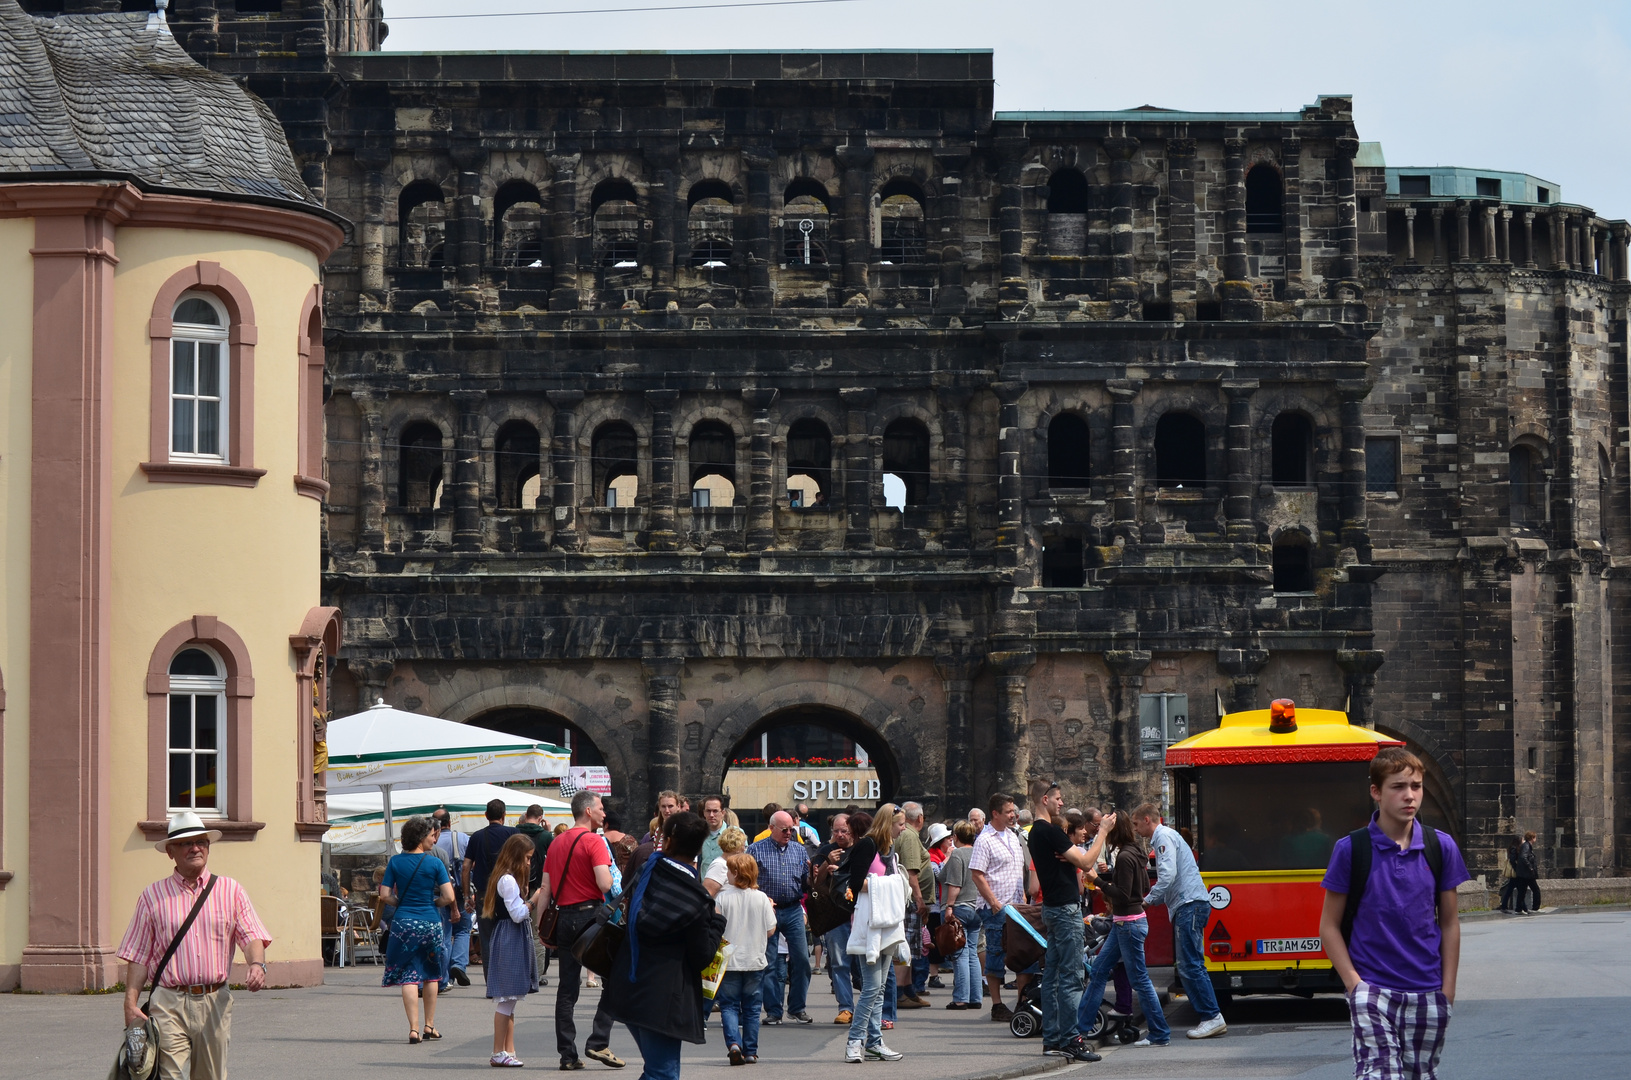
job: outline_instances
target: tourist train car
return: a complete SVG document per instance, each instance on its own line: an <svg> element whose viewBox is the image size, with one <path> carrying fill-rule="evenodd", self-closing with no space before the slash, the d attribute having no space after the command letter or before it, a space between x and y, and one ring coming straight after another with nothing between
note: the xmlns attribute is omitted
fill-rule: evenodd
<svg viewBox="0 0 1631 1080"><path fill-rule="evenodd" d="M1276 700L1269 709L1224 714L1220 726L1171 745L1165 758L1172 782L1172 827L1189 831L1213 909L1204 934L1205 962L1221 1002L1245 993L1342 993L1342 985L1322 947L1318 928L1324 893L1320 884L1337 839L1368 822L1373 807L1368 795L1368 765L1380 747L1402 744L1376 731L1350 724L1344 711L1298 708L1289 700Z"/></svg>

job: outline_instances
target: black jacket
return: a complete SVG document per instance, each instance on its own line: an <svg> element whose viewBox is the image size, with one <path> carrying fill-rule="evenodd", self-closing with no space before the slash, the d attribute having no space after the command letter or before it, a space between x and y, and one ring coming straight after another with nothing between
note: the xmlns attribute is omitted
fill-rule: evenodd
<svg viewBox="0 0 1631 1080"><path fill-rule="evenodd" d="M1136 843L1119 849L1110 879L1099 878L1099 887L1106 899L1114 916L1126 916L1137 915L1143 911L1143 898L1149 888L1146 854Z"/></svg>
<svg viewBox="0 0 1631 1080"><path fill-rule="evenodd" d="M533 841L535 852L530 865L528 895L536 891L541 887L545 861L549 845L554 835L544 824L522 821L516 828L521 834L526 835Z"/></svg>
<svg viewBox="0 0 1631 1080"><path fill-rule="evenodd" d="M626 939L605 982L602 1005L613 1019L691 1043L704 1043L704 1004L700 974L718 951L726 921L694 874L655 854L660 860L648 884L634 931L641 938L638 971L630 975L630 948Z"/></svg>

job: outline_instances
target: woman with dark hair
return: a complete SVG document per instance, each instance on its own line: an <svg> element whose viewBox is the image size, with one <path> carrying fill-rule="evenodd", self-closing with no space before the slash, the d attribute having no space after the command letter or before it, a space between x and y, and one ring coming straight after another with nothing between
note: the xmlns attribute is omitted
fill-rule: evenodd
<svg viewBox="0 0 1631 1080"><path fill-rule="evenodd" d="M1132 814L1114 814L1106 845L1116 852L1110 878L1101 878L1096 869L1088 874L1105 896L1111 912L1113 929L1094 961L1089 985L1079 1005L1079 1022L1085 1028L1094 1026L1105 988L1118 961L1124 965L1145 1016L1149 1033L1134 1046L1169 1045L1171 1033L1145 963L1145 941L1149 932L1142 901L1149 889L1147 858L1134 828Z"/></svg>
<svg viewBox="0 0 1631 1080"><path fill-rule="evenodd" d="M490 956L484 957L487 987L486 996L495 1002L493 1052L490 1062L493 1067L521 1067L524 1063L514 1055L514 1004L536 989L539 980L532 934L532 902L523 894L530 878L530 863L536 849L529 834L518 833L509 837L501 848L489 878L480 914L483 924L492 924L489 942Z"/></svg>
<svg viewBox="0 0 1631 1080"><path fill-rule="evenodd" d="M395 905L382 985L399 987L409 1026L409 1045L421 1043L419 1016L421 998L424 1012L423 1038L438 1039L442 1037L434 1026L437 996L446 950L442 921L436 907L454 904L452 885L445 863L429 851L432 842L429 818L414 815L405 822L401 831L402 853L392 856L385 869L378 892L383 903Z"/></svg>
<svg viewBox="0 0 1631 1080"><path fill-rule="evenodd" d="M602 1003L610 1017L626 1024L640 1049L644 1065L643 1080L679 1080L681 1042L700 1044L705 1041L701 972L711 963L720 945L726 921L700 883L694 863L710 830L701 817L689 812L676 812L663 827L662 849L647 856L628 892L628 930L606 982Z"/></svg>
<svg viewBox="0 0 1631 1080"><path fill-rule="evenodd" d="M904 1055L887 1047L882 1040L883 1002L886 974L899 954L904 953L905 933L904 929L906 884L892 851L894 841L904 827L904 818L897 815L895 805L887 802L880 807L866 834L858 834L849 856L849 883L845 894L856 905L846 952L861 960L862 986L850 1025L845 1062L860 1062L867 1057L887 1061L899 1061Z"/></svg>

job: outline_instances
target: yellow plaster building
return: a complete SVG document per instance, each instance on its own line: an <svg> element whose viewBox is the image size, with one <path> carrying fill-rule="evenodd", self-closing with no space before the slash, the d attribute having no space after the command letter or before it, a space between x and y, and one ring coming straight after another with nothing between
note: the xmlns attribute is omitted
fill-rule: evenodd
<svg viewBox="0 0 1631 1080"><path fill-rule="evenodd" d="M326 660L339 647L337 611L319 606L323 377L320 265L343 238L341 224L304 188L278 123L256 98L190 60L159 19L134 13L36 19L0 0L0 260L0 766L0 988L63 991L109 987L122 976L114 953L141 889L171 868L154 846L172 809L195 809L225 834L211 853L211 869L242 882L275 939L268 954L273 985L321 982L318 906L319 842L327 817L314 764L321 746Z"/></svg>

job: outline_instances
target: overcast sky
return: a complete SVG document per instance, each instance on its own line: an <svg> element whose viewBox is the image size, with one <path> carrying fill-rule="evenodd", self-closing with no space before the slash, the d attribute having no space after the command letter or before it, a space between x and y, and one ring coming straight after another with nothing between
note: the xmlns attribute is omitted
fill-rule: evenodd
<svg viewBox="0 0 1631 1080"><path fill-rule="evenodd" d="M682 4L674 0L385 0L390 50L646 50L983 48L994 50L997 110L1112 109L1148 104L1195 111L1291 111L1325 93L1351 93L1361 139L1382 142L1389 165L1452 165L1529 172L1559 184L1564 201L1586 204L1607 217L1631 217L1627 123L1631 118L1631 3L1535 0L1451 4L1438 0L1358 3L1147 0L1141 5L1080 0L866 0L756 8L605 13L608 9ZM415 20L406 16L472 12L531 12L587 8L598 14Z"/></svg>

